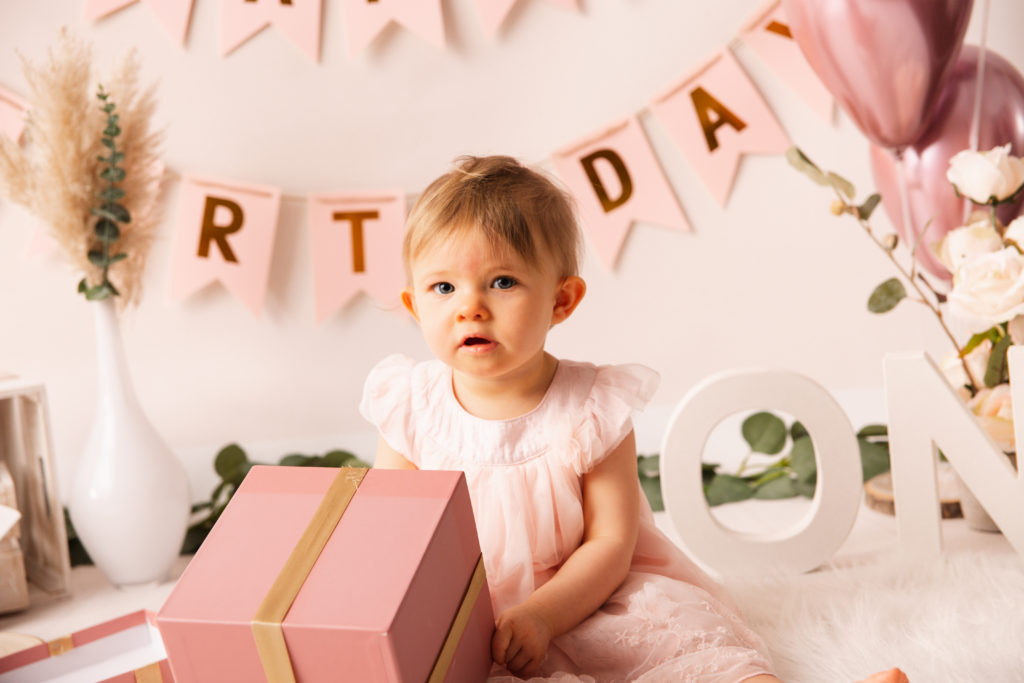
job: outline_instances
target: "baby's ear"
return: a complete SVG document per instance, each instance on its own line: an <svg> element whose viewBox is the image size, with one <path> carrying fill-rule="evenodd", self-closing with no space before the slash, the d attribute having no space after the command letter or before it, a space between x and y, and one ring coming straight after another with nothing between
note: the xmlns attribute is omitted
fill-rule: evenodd
<svg viewBox="0 0 1024 683"><path fill-rule="evenodd" d="M401 293L401 300L403 305L414 318L418 323L419 321L417 310L416 312L415 298L410 288L404 288Z"/></svg>
<svg viewBox="0 0 1024 683"><path fill-rule="evenodd" d="M569 317L581 301L586 292L586 285L584 280L577 276L569 276L560 283L556 296L551 323L553 325L560 323Z"/></svg>

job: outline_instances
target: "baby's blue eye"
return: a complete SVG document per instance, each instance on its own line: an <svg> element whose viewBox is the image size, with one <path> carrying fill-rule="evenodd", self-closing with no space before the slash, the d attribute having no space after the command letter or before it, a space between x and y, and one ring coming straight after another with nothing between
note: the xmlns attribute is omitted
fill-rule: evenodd
<svg viewBox="0 0 1024 683"><path fill-rule="evenodd" d="M447 295L453 293L455 288L451 283L445 282L439 282L432 285L431 289L436 293L443 295Z"/></svg>
<svg viewBox="0 0 1024 683"><path fill-rule="evenodd" d="M516 285L517 283L515 279L509 276L499 276L493 281L492 285L494 288L502 290L506 289L510 289Z"/></svg>

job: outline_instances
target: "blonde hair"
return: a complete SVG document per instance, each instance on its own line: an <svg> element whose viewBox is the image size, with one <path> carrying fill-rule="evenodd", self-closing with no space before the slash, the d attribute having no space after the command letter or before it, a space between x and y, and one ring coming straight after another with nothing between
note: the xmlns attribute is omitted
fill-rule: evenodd
<svg viewBox="0 0 1024 683"><path fill-rule="evenodd" d="M549 256L558 268L562 277L577 275L581 240L572 198L550 179L507 156L462 156L455 160L455 169L439 177L424 190L409 213L402 254L408 275L412 260L423 251L445 238L459 235L469 230L479 230L496 247L509 249L535 267L543 255Z"/></svg>

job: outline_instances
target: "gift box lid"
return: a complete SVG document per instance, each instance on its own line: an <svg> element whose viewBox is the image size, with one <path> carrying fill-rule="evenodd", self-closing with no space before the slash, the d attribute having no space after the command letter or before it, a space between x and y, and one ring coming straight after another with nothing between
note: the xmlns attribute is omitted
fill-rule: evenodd
<svg viewBox="0 0 1024 683"><path fill-rule="evenodd" d="M0 683L33 683L37 682L68 683L79 681L136 680L135 672L141 670L154 672L149 680L171 683L173 679L166 663L163 644L154 622L155 615L149 611L141 610L74 632L68 636L22 650L0 659Z"/></svg>

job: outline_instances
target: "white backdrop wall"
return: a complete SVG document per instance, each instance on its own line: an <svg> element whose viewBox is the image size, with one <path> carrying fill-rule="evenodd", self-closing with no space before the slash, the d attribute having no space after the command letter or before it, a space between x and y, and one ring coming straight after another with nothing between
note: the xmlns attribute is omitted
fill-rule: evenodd
<svg viewBox="0 0 1024 683"><path fill-rule="evenodd" d="M0 6L0 84L27 97L18 55L40 62L63 24L94 43L101 73L134 45L141 52L144 80L159 82L158 124L166 127L165 159L169 169L279 186L292 198L283 202L264 313L258 318L217 284L182 302L168 302L167 289L178 183L170 182L167 211L147 269L142 303L123 320L126 351L141 401L155 425L186 463L198 498L209 492L211 458L220 446L235 440L266 461L303 448L347 447L371 459L373 438L356 410L364 377L376 360L393 351L425 359L429 353L410 319L362 296L322 324L315 324L309 234L303 194L400 188L414 195L461 154L505 153L546 167L549 154L624 116L643 110L647 103L735 38L762 0L584 0L578 15L541 0L522 0L497 38L484 35L472 0L444 0L449 46L441 52L413 33L392 26L356 59L346 57L341 14L332 1L324 2L322 60L315 65L274 29L264 31L225 57L218 56L219 1L196 0L185 47L171 41L148 8L136 4L94 24L83 23L83 0L5 0ZM667 408L709 373L738 366L767 365L797 370L834 390L882 386L882 356L889 351L925 349L937 358L949 350L940 330L923 307L906 304L884 317L867 313L864 302L874 285L896 273L852 221L828 214L829 194L792 171L782 157L755 156L744 159L727 207L721 209L658 122L646 113L640 118L695 231L689 235L646 224L635 225L613 272L589 251L582 270L590 291L576 315L552 333L549 348L556 355L597 362L641 362L661 372L663 381L654 403ZM35 218L0 199L0 368L47 383L61 485L65 491L92 418L96 379L90 308L74 290L79 277L58 260L27 253ZM824 121L741 44L735 52L793 141L821 164L846 174L864 195L873 189L866 140L841 112L832 123ZM1024 1L992 0L987 45L1024 70ZM980 41L983 1L977 0L967 42ZM642 452L657 449L660 433L639 433ZM890 230L881 210L874 225Z"/></svg>

